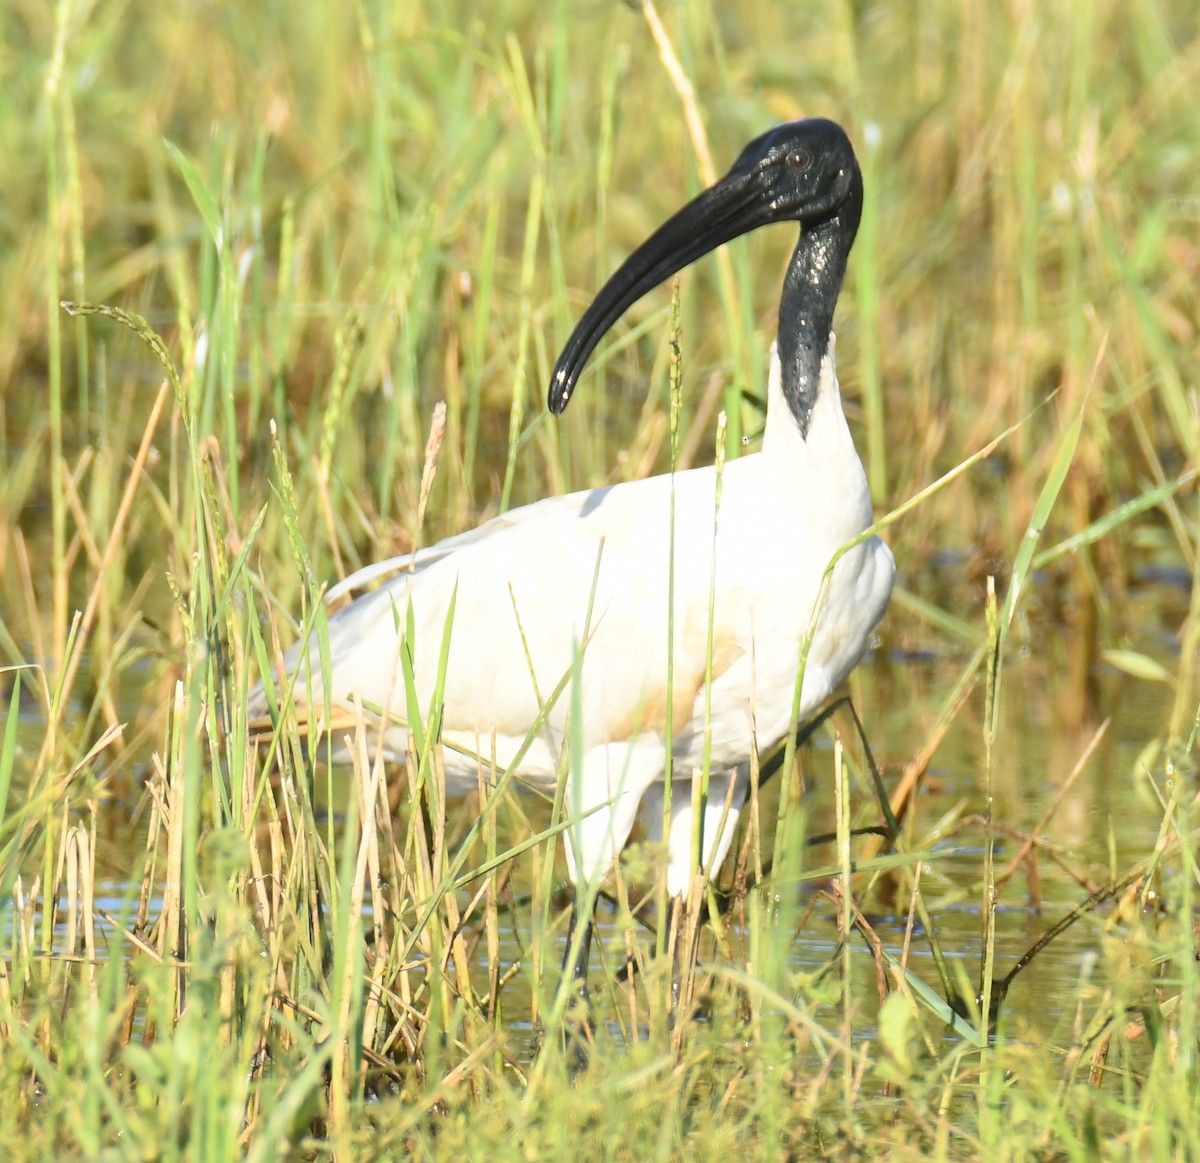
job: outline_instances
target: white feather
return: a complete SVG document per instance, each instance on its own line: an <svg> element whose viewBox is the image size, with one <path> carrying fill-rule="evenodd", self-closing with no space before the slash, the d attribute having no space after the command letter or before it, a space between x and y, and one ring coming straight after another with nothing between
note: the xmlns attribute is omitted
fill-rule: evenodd
<svg viewBox="0 0 1200 1163"><path fill-rule="evenodd" d="M763 751L783 738L789 725L800 650L829 561L873 521L868 486L841 408L831 336L807 438L802 438L781 391L779 361L772 349L767 425L761 452L725 464L719 513L715 512L716 469L702 468L539 501L423 550L360 570L331 591L331 597L395 571L393 578L329 618L330 696L337 705L382 708L389 724L380 735L388 758L401 763L408 742L399 654L410 601L415 629L413 648L416 693L425 711L434 688L447 613L456 594L444 693L445 768L451 789L475 787L479 765L508 767L533 728L542 704L569 671L582 643L583 765L571 777L571 806L578 814L604 804L576 826L568 853L574 879L597 879L624 845L643 797L660 819L667 731L673 735L675 800L669 837L668 888L680 893L690 876L691 798L687 781L704 761L705 677L714 553L710 759L713 774L704 842L716 868L728 850L755 745ZM810 716L855 666L885 608L895 572L888 547L873 536L840 559L827 591L804 672L800 717ZM552 788L568 728L569 696L559 699L516 772L521 779ZM667 707L670 504L674 492L674 705ZM322 701L319 655L311 646L313 702ZM735 787L725 826L716 836L729 780ZM289 672L297 668L304 648L297 645L284 660Z"/></svg>

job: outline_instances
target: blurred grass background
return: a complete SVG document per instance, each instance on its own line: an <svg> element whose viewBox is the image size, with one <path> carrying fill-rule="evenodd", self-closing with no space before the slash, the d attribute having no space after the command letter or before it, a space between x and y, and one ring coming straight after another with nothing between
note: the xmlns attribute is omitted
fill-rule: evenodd
<svg viewBox="0 0 1200 1163"><path fill-rule="evenodd" d="M1141 745L1138 770L1194 775L1200 615L1196 586L1200 247L1200 13L1183 0L1047 5L1028 3L675 3L652 10L618 3L247 5L9 0L0 20L0 698L9 709L0 761L0 887L37 938L12 935L3 991L8 1091L27 1125L56 1100L64 1117L26 1150L118 1148L102 1102L110 1067L169 1113L167 1076L78 1037L90 997L66 1013L64 1043L29 1017L60 990L28 986L55 945L55 908L70 839L90 842L91 873L158 882L140 856L154 773L191 778L178 883L194 930L225 864L195 866L202 835L258 835L266 777L247 756L236 711L272 638L258 618L272 612L286 641L323 580L544 495L664 470L667 460L666 290L629 313L562 422L546 416L543 395L555 352L591 293L637 242L704 183L703 151L667 62L666 44L689 83L718 173L749 138L779 120L822 114L846 124L863 163L869 200L837 317L842 390L881 514L907 499L1014 423L1025 423L994 453L889 530L902 575L879 655L897 673L912 652L961 652L983 640L985 577L1005 591L1016 553L1075 418L1083 423L1061 494L1047 518L1010 641L1046 666L1037 697L1073 755L1132 683L1162 691ZM683 280L684 461L711 458L717 410L727 411L729 455L754 446L780 281L793 233L783 228L742 240ZM665 1156L699 1140L714 1155L739 1076L684 1062L696 1089L651 1087L637 1106L628 1083L646 1063L636 1053L597 1076L579 1102L658 1127ZM525 1093L420 1057L421 1111L451 1110L460 1088L547 1153L578 1121L552 1102L533 1115L539 1075ZM246 1093L200 1088L223 1146L269 1155L302 1124L330 1062L298 1034L300 1092L285 1132L245 1116ZM793 1079L734 1137L769 1152L828 1100L849 1117L849 1089ZM989 1141L985 1115L924 1125L911 1070L900 1138L908 1147ZM120 320L65 315L62 299L114 305L149 321L181 375L154 413L163 367ZM424 448L434 403L445 400L449 424L423 529L415 524ZM1084 1098L1066 1114L1032 1106L1029 1144L1061 1131L1086 1144ZM1130 1075L1122 1099L1182 1154L1181 1131ZM902 755L936 733L947 689L929 689L915 740L872 739L882 752ZM138 1038L166 1053L181 1010L138 1010ZM298 834L328 842L326 892L354 871L314 814ZM249 1075L253 1042L212 1028L230 1075ZM1167 959L1187 960L1190 896L1183 894ZM444 1142L480 1145L481 1126L446 1121ZM129 1115L126 1142L156 1142L155 1118ZM403 1120L386 1132L415 1151L429 1129ZM331 1098L337 1150L362 1147ZM350 963L352 914L337 913L335 947ZM1162 834L1188 836L1170 801ZM878 700L911 699L902 673ZM1157 1064L1184 1087L1191 1061ZM240 910L245 882L230 872L228 900ZM1185 841L1175 888L1195 872ZM697 1098L716 1078L727 1102ZM1031 1076L1059 1078L1047 1060Z"/></svg>

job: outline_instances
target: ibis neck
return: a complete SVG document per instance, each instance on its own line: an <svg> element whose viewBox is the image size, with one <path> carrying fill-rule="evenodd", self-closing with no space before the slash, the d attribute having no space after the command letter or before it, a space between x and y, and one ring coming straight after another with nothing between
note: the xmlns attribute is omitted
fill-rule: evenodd
<svg viewBox="0 0 1200 1163"><path fill-rule="evenodd" d="M781 367L783 393L802 437L807 438L820 385L821 364L829 345L834 309L843 280L855 231L836 216L802 233L786 271L779 312L778 351Z"/></svg>
<svg viewBox="0 0 1200 1163"><path fill-rule="evenodd" d="M835 339L831 332L825 357L820 368L818 384L807 433L802 433L784 393L778 345L773 349L768 384L768 407L759 467L771 483L765 488L790 514L785 520L793 522L794 536L804 538L817 554L822 548L831 553L858 535L872 520L872 501L863 467L855 447L842 407L835 363Z"/></svg>

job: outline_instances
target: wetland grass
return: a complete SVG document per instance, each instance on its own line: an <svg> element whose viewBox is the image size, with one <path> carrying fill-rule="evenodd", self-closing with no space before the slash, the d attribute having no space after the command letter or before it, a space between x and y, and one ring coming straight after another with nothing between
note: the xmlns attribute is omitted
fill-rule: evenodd
<svg viewBox="0 0 1200 1163"><path fill-rule="evenodd" d="M1200 259L1200 23L1183 0L1111 5L738 6L495 3L342 7L93 5L15 0L0 23L0 708L0 1153L6 1158L1155 1158L1198 1158L1195 802L1199 708ZM385 772L361 723L347 769L317 763L293 721L256 740L247 729L247 692L305 626L319 625L323 586L361 564L465 528L512 503L740 452L762 432L760 401L788 230L742 241L684 281L673 328L665 294L642 305L610 340L570 416L550 422L542 402L553 354L600 276L755 132L805 113L843 121L863 160L869 199L839 313L841 384L901 577L876 650L809 742L763 758L719 897L701 881L670 925L655 851L633 851L606 888L590 987L600 1022L589 1068L570 1080L559 1037L571 997L558 978L565 930L560 836L570 807L529 797L493 770L466 803L444 796L436 705L416 708L408 767ZM1077 909L1079 919L1010 980L1017 956ZM441 401L445 425L430 473L431 424ZM856 833L894 816L895 842ZM683 381L672 408L670 357L679 349ZM672 963L684 1015L672 1022ZM891 804L878 802L874 754Z"/></svg>

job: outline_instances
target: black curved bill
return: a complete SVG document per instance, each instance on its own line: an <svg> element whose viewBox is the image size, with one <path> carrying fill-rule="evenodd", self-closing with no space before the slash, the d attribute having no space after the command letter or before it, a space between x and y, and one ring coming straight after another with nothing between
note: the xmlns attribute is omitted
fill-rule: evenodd
<svg viewBox="0 0 1200 1163"><path fill-rule="evenodd" d="M565 410L588 358L600 340L633 303L686 266L725 243L775 220L777 212L753 173L735 169L667 220L650 238L638 247L606 282L579 321L560 354L554 370L548 396L548 407L557 415Z"/></svg>

